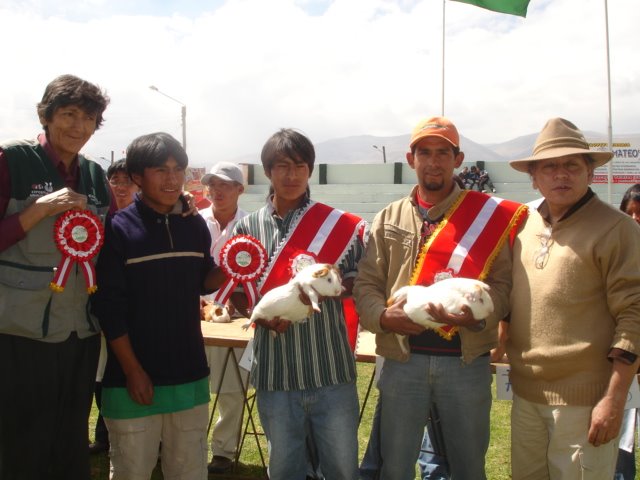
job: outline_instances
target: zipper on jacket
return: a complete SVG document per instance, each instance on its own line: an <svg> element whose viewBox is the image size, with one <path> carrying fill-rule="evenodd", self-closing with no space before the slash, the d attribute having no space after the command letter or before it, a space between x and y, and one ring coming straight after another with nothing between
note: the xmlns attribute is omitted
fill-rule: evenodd
<svg viewBox="0 0 640 480"><path fill-rule="evenodd" d="M174 248L174 246L170 228L169 221L169 216L167 215L165 215L165 224L167 231L168 236L170 243L170 247L172 251Z"/></svg>

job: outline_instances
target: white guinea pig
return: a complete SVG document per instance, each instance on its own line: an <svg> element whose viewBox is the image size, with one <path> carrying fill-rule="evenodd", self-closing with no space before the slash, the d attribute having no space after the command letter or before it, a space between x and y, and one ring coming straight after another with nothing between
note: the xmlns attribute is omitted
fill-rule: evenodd
<svg viewBox="0 0 640 480"><path fill-rule="evenodd" d="M320 312L319 297L336 297L341 295L344 290L339 270L332 264L311 264L300 271L286 284L272 289L262 297L253 310L250 319L242 328L247 329L257 319L273 320L277 317L283 320L287 320L293 323L302 322L312 315L313 311ZM304 304L299 297L302 292L310 299L311 305Z"/></svg>
<svg viewBox="0 0 640 480"><path fill-rule="evenodd" d="M464 305L469 307L475 320L486 319L494 310L493 302L489 294L490 286L478 280L465 278L449 278L428 286L405 286L396 291L388 301L388 306L406 298L403 310L412 321L427 328L436 329L444 325L441 323L435 322L433 318L426 310L429 303L436 305L441 304L447 313L455 314L460 313ZM403 351L407 353L402 342L402 336L398 335Z"/></svg>

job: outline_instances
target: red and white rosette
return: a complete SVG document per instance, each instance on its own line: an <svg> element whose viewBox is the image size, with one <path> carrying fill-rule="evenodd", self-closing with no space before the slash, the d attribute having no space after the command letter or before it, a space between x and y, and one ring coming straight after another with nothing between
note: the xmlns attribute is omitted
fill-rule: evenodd
<svg viewBox="0 0 640 480"><path fill-rule="evenodd" d="M302 250L294 253L290 260L290 268L292 277L308 266L318 263L317 257L314 253L307 251L302 251Z"/></svg>
<svg viewBox="0 0 640 480"><path fill-rule="evenodd" d="M63 291L74 262L79 262L86 280L88 294L97 290L95 269L91 261L98 253L104 242L104 227L99 218L89 210L70 210L59 216L54 225L54 241L58 249L62 254L62 258L56 270L53 280L50 284L50 288L58 293Z"/></svg>
<svg viewBox="0 0 640 480"><path fill-rule="evenodd" d="M257 289L256 282L264 271L268 260L266 250L259 240L249 235L238 235L228 240L221 249L219 260L219 264L228 278L216 293L213 301L224 306L238 284L242 284L248 300L250 309L254 306L257 300Z"/></svg>

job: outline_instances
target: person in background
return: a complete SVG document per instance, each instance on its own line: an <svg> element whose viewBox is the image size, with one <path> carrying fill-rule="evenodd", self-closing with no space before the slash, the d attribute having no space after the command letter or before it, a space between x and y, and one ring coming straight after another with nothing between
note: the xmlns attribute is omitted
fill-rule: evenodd
<svg viewBox="0 0 640 480"><path fill-rule="evenodd" d="M206 347L207 358L210 369L210 388L212 393L216 393L220 380L224 378L218 395L219 417L214 426L211 442L212 458L208 466L209 473L225 473L231 469L238 445L240 427L244 410L244 393L231 364L229 364L223 376L222 367L228 350L224 347ZM242 170L235 164L227 162L219 162L212 167L209 173L202 177L201 182L206 188L207 197L212 203L210 207L200 210L200 214L205 220L212 239L210 251L214 261L218 262L221 249L232 236L232 232L237 221L248 214L238 206L238 201L245 188ZM243 349L237 347L234 351L237 362L242 355ZM228 308L233 310L233 306L229 304Z"/></svg>
<svg viewBox="0 0 640 480"><path fill-rule="evenodd" d="M546 123L536 141L531 157L509 162L514 169L528 174L544 198L536 210L532 210L516 236L513 249L511 308L507 347L513 396L511 423L512 480L537 479L567 479L598 480L613 478L618 452L618 438L629 387L638 370L640 347L640 250L638 246L638 225L627 215L601 201L590 188L595 169L607 163L614 153L591 151L583 133L569 120L554 117Z"/></svg>
<svg viewBox="0 0 640 480"><path fill-rule="evenodd" d="M614 480L634 480L636 476L635 451L635 433L637 413L637 409L634 408L625 410L620 437L620 442ZM631 216L640 225L640 184L635 184L628 188L621 201L620 210Z"/></svg>
<svg viewBox="0 0 640 480"><path fill-rule="evenodd" d="M495 194L496 190L487 170L479 170L478 184L481 192L487 190Z"/></svg>
<svg viewBox="0 0 640 480"><path fill-rule="evenodd" d="M0 146L0 306L0 383L4 392L0 396L0 477L4 480L88 480L90 476L87 432L100 345L100 329L97 319L88 312L88 291L82 269L73 267L61 292L54 292L48 287L54 278L54 267L60 264L62 257L54 242L54 224L61 214L72 209L89 210L103 221L110 206L109 190L102 167L78 153L102 124L109 98L100 87L72 75L62 75L49 82L37 107L37 113L44 131L34 140L6 142Z"/></svg>
<svg viewBox="0 0 640 480"><path fill-rule="evenodd" d="M291 480L304 479L308 473L307 436L315 446L323 475L329 480L352 480L357 478L358 445L357 438L359 407L355 379L355 359L349 344L341 299L331 298L323 301L320 313L314 313L306 322L293 325L285 319L257 319L254 337L254 362L251 373L251 382L256 389L258 413L269 444L269 477L273 480ZM270 260L258 289L261 295L272 288L285 284L298 269L309 263L331 263L339 267L348 296L364 248L362 235L364 220L311 200L308 193L309 179L314 167L315 149L308 138L296 130L281 129L269 138L262 149L261 158L264 171L271 183L271 191L265 207L239 220L233 234L253 236L262 243ZM244 294L236 293L232 298L235 305L246 315L247 300Z"/></svg>
<svg viewBox="0 0 640 480"><path fill-rule="evenodd" d="M480 178L480 174L476 165L472 165L468 173L466 181L466 188L470 190L475 190L482 191L479 185Z"/></svg>
<svg viewBox="0 0 640 480"><path fill-rule="evenodd" d="M106 229L104 246L97 265L99 288L92 303L92 309L99 319L108 342L108 359L103 380L102 412L109 431L111 480L149 479L157 462L160 441L162 445L160 458L164 477L188 480L203 480L207 478L207 428L209 393L208 380L209 374L200 323L200 295L216 290L224 279L221 269L216 267L210 254L211 238L204 220L198 215L181 215L188 206L182 194L188 157L179 142L166 133L154 133L135 138L127 148L126 167L133 181L141 189L134 203L114 214Z"/></svg>
<svg viewBox="0 0 640 480"><path fill-rule="evenodd" d="M108 166L107 173L107 179L111 190L112 198L116 201L112 203L113 209L117 211L124 208L133 202L135 194L139 189L131 180L126 169L125 159L120 159ZM102 378L106 364L107 355L105 338L102 335L99 360L94 393L96 405L99 411L94 430L94 441L89 443L89 453L95 454L110 450L109 449L108 431L100 410L102 402Z"/></svg>
<svg viewBox="0 0 640 480"><path fill-rule="evenodd" d="M440 419L442 444L449 464L451 478L477 480L485 479L485 457L489 443L492 376L488 352L497 345L497 322L508 313L508 290L510 278L510 252L505 242L524 214L525 206L479 193L460 189L452 176L464 159L464 153L460 151L458 130L448 118L433 117L418 122L412 133L406 162L416 171L417 184L408 196L387 206L374 217L364 259L359 263L354 288L354 297L362 326L376 334L376 353L386 358L378 384L380 415L379 437L380 451L379 479L415 479L415 468L430 413L435 404ZM488 319L474 319L466 306L460 314L446 314L440 305L432 305L429 312L443 324L438 330L427 330L411 321L403 311L401 301L387 308L387 300L399 288L409 284L430 285L442 279L455 276L481 279L490 285L495 311ZM481 217L476 213L482 210L493 213ZM397 333L403 336L400 344Z"/></svg>

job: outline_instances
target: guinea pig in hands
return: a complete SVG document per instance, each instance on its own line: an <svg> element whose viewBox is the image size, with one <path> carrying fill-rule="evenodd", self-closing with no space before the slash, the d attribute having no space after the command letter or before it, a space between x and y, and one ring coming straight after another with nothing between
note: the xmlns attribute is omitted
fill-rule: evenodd
<svg viewBox="0 0 640 480"><path fill-rule="evenodd" d="M272 320L277 318L295 323L303 322L315 312L320 312L319 297L338 297L343 293L342 280L338 269L332 264L311 264L302 269L286 284L275 288L266 293L256 305L252 312L249 321L241 327L246 329L254 323L256 319ZM303 303L300 297L302 293L310 299L310 305ZM275 336L276 332L272 330L271 335Z"/></svg>
<svg viewBox="0 0 640 480"><path fill-rule="evenodd" d="M435 321L427 311L428 304L441 304L446 312L452 314L460 313L464 305L469 307L475 320L486 319L494 310L493 302L489 294L490 286L478 280L465 278L449 278L427 286L405 286L396 291L387 302L389 306L402 300L406 299L403 310L412 321L427 328L436 329L444 325ZM402 341L402 335L397 334L403 352L407 353Z"/></svg>

